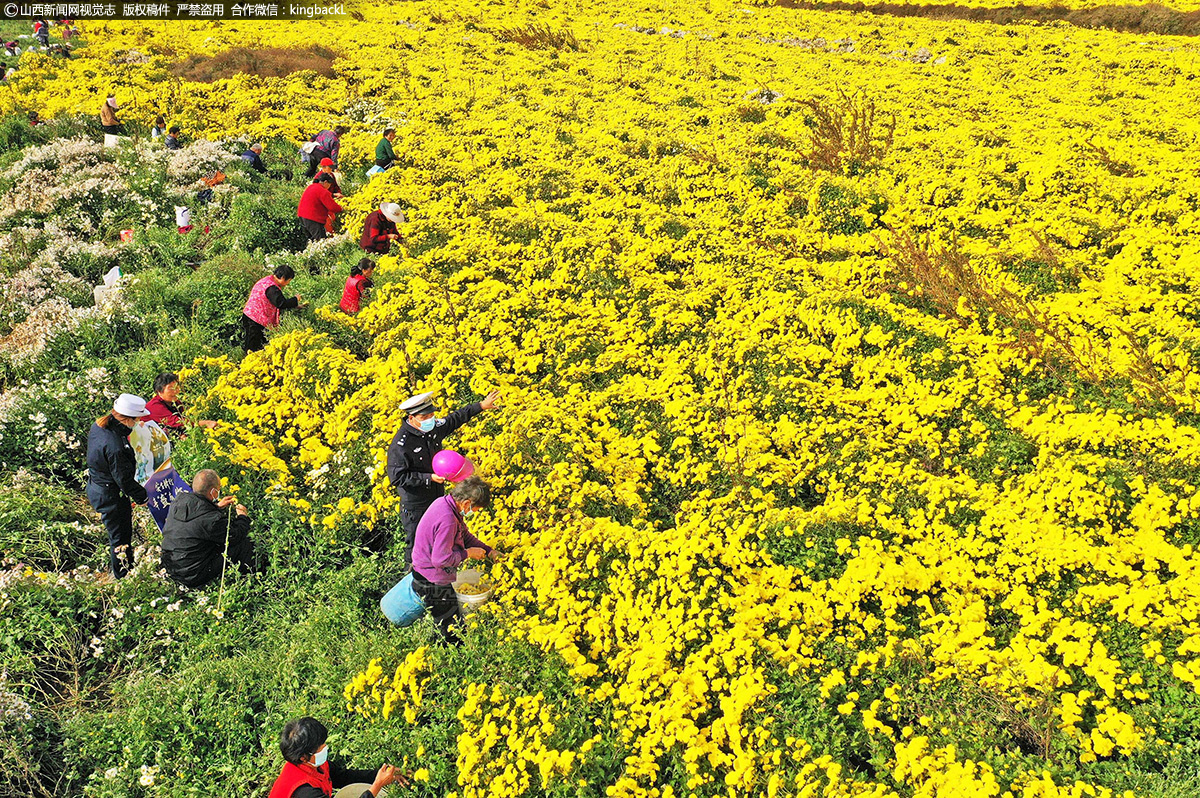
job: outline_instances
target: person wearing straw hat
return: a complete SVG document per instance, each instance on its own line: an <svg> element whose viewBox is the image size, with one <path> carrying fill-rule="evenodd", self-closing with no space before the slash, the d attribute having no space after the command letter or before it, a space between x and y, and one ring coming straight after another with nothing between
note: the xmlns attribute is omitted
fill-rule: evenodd
<svg viewBox="0 0 1200 798"><path fill-rule="evenodd" d="M233 496L220 497L221 479L215 470L203 469L195 474L191 484L191 492L181 492L172 501L163 530L161 565L172 580L189 588L203 588L220 578L227 568L237 568L245 573L263 571L265 565L257 553L249 536L250 524L246 507L237 503Z"/></svg>
<svg viewBox="0 0 1200 798"><path fill-rule="evenodd" d="M123 133L123 125L117 118L116 113L118 106L115 96L108 96L100 112L100 120L104 134L119 135Z"/></svg>
<svg viewBox="0 0 1200 798"><path fill-rule="evenodd" d="M368 215L364 223L364 227L360 239L360 246L365 252L381 255L389 254L392 241L404 240L398 231L397 225L404 223L405 217L399 205L392 203L382 203L379 208Z"/></svg>
<svg viewBox="0 0 1200 798"><path fill-rule="evenodd" d="M328 729L319 721L309 716L288 721L281 732L280 747L285 763L269 794L269 798L376 798L384 788L395 782L408 787L408 780L400 770L389 764L384 764L376 771L346 768L329 758Z"/></svg>
<svg viewBox="0 0 1200 798"><path fill-rule="evenodd" d="M133 566L132 533L132 504L145 504L148 498L146 489L137 480L135 455L128 438L135 424L148 414L145 400L135 395L122 394L117 397L110 412L96 421L89 430L86 460L88 471L86 494L91 506L101 517L109 538L110 564L113 576L122 579Z"/></svg>
<svg viewBox="0 0 1200 798"><path fill-rule="evenodd" d="M480 402L469 404L454 411L444 418L436 418L432 393L424 393L411 397L401 404L400 408L407 416L388 448L386 469L390 484L401 496L401 522L405 538L405 561L411 564L417 527L426 510L438 499L444 496L445 478L433 472L432 462L435 454L441 450L444 439L479 414L494 407L499 397L499 391L492 391Z"/></svg>

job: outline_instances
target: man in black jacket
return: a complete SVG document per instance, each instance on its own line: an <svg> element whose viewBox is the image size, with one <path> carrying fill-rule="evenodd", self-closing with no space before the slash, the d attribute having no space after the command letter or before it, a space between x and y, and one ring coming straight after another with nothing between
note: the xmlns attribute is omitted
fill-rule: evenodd
<svg viewBox="0 0 1200 798"><path fill-rule="evenodd" d="M441 450L443 439L483 411L493 408L500 394L492 390L482 402L469 404L452 412L445 419L436 419L431 393L422 393L407 400L399 406L406 412L407 418L393 438L387 453L387 474L391 485L401 496L401 521L405 536L405 561L411 563L417 526L426 509L435 501L444 495L445 478L433 473L432 462L434 455Z"/></svg>
<svg viewBox="0 0 1200 798"><path fill-rule="evenodd" d="M252 542L248 536L250 524L246 508L238 503L231 514L228 508L236 502L232 496L220 498L220 478L214 470L204 469L196 473L192 483L192 492L179 493L172 502L163 531L161 565L174 581L191 588L202 588L220 577L228 561L229 565L247 570L262 570Z"/></svg>

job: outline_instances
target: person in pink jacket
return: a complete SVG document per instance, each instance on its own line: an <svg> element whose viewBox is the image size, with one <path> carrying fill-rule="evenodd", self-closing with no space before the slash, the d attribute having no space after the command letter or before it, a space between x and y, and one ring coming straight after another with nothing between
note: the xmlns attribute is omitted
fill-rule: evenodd
<svg viewBox="0 0 1200 798"><path fill-rule="evenodd" d="M457 645L459 639L451 627L460 617L458 602L453 583L459 566L467 559L498 559L499 552L476 538L467 529L466 519L477 511L490 507L491 493L489 484L478 477L469 477L454 487L449 494L434 501L418 523L413 551L413 589L430 610L446 642Z"/></svg>

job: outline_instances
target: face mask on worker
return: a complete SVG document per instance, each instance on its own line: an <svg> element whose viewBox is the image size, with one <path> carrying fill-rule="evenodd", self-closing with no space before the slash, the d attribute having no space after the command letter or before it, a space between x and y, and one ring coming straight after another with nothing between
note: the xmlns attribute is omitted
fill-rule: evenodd
<svg viewBox="0 0 1200 798"><path fill-rule="evenodd" d="M471 519L478 511L473 505L470 509L464 509L463 514L464 519Z"/></svg>
<svg viewBox="0 0 1200 798"><path fill-rule="evenodd" d="M314 766L319 767L325 764L328 758L328 746L326 746L314 754Z"/></svg>
<svg viewBox="0 0 1200 798"><path fill-rule="evenodd" d="M434 430L436 419L432 417L428 419L417 421L418 427L422 432L428 432Z"/></svg>

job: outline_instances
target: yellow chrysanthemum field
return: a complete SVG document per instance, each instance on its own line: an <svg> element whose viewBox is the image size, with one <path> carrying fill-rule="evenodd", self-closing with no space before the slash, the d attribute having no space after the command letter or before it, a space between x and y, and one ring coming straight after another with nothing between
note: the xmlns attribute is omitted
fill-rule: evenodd
<svg viewBox="0 0 1200 798"><path fill-rule="evenodd" d="M280 519L329 546L397 525L398 503L382 467L407 395L432 390L447 410L500 389L501 405L452 439L495 487L496 503L471 529L510 554L491 570L498 598L472 618L497 646L526 646L564 669L557 693L458 675L426 639L344 658L344 725L402 738L440 705L425 694L441 683L456 749L415 787L473 796L1025 796L1177 795L1162 785L1196 776L1200 714L1200 237L1200 67L1195 39L1034 24L1009 25L713 2L449 2L356 4L357 20L333 23L86 24L87 47L66 62L27 56L7 100L54 115L93 111L111 90L135 122L163 111L195 137L302 138L344 123L343 163L367 161L384 126L395 125L398 165L347 197L342 225L353 236L380 201L404 206L406 247L381 261L376 295L357 317L326 306L243 359L202 356L184 374L198 416L222 421L194 442L239 485L260 477ZM203 84L174 76L171 65L241 46L332 49L332 74L234 75Z"/></svg>

